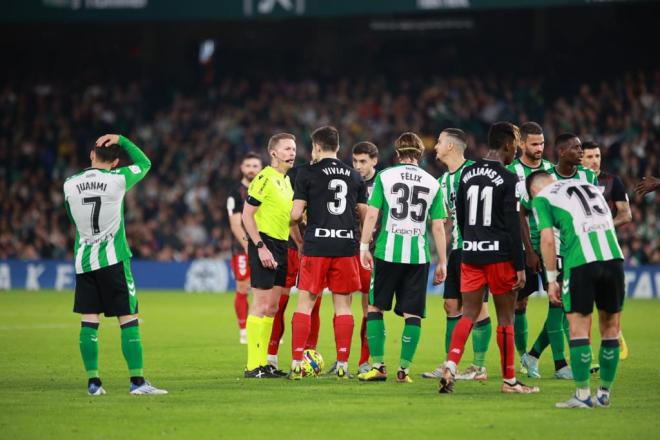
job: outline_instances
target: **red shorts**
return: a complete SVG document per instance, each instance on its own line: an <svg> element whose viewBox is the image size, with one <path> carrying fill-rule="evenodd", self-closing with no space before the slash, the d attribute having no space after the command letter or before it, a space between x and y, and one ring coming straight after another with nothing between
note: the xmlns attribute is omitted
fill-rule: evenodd
<svg viewBox="0 0 660 440"><path fill-rule="evenodd" d="M356 258L359 270L359 275L360 279L361 287L359 291L364 294L368 294L370 290L372 271L363 268L360 261L359 253Z"/></svg>
<svg viewBox="0 0 660 440"><path fill-rule="evenodd" d="M289 248L288 249L287 274L285 284L285 288L290 288L296 285L297 280L300 266L299 254L297 249Z"/></svg>
<svg viewBox="0 0 660 440"><path fill-rule="evenodd" d="M231 266L234 276L237 281L242 281L250 279L250 270L248 262L248 258L247 254L243 253L239 253L232 256L231 262Z"/></svg>
<svg viewBox="0 0 660 440"><path fill-rule="evenodd" d="M350 294L361 289L359 266L355 256L341 257L303 256L301 261L298 288L312 293L316 295L321 293L325 287L329 288L331 292L342 294Z"/></svg>
<svg viewBox="0 0 660 440"><path fill-rule="evenodd" d="M490 292L495 295L505 293L511 291L517 280L517 275L515 270L511 261L505 261L490 264L476 265L465 263L461 263L461 293L479 291L484 285L488 285Z"/></svg>

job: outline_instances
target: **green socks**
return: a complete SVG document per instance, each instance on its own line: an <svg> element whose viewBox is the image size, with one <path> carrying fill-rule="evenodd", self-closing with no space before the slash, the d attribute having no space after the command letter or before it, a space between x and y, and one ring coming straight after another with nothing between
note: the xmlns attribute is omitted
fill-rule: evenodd
<svg viewBox="0 0 660 440"><path fill-rule="evenodd" d="M417 317L410 317L405 319L405 324L402 337L402 342L400 360L400 364L401 368L405 369L409 368L413 360L420 337L421 329L421 318ZM369 346L371 350L371 345L369 345Z"/></svg>
<svg viewBox="0 0 660 440"><path fill-rule="evenodd" d="M560 361L565 359L564 350L564 329L563 331L564 312L561 307L550 306L546 322L547 326L547 333L551 348L554 361Z"/></svg>
<svg viewBox="0 0 660 440"><path fill-rule="evenodd" d="M121 325L121 342L123 355L127 363L130 377L141 377L144 375L143 370L143 365L142 346L138 322L138 318Z"/></svg>
<svg viewBox="0 0 660 440"><path fill-rule="evenodd" d="M385 334L385 330L383 318L383 314L379 312L369 312L367 315L367 336L368 344L373 365L377 363L382 364L384 359Z"/></svg>
<svg viewBox="0 0 660 440"><path fill-rule="evenodd" d="M98 356L99 352L98 337L98 333L99 323L82 321L79 338L81 355L88 379L99 377L99 367Z"/></svg>
<svg viewBox="0 0 660 440"><path fill-rule="evenodd" d="M545 323L544 321L544 325L532 348L529 353L533 356L538 359L542 353L549 344L549 341L547 333L547 318Z"/></svg>
<svg viewBox="0 0 660 440"><path fill-rule="evenodd" d="M609 390L610 389L615 378L616 373L619 361L620 351L620 344L618 338L616 339L602 339L599 356L601 387Z"/></svg>
<svg viewBox="0 0 660 440"><path fill-rule="evenodd" d="M528 337L528 322L525 308L522 310L516 310L514 318L514 332L515 344L517 352L521 356L527 351Z"/></svg>
<svg viewBox="0 0 660 440"><path fill-rule="evenodd" d="M589 339L585 338L583 339L574 339L570 341L570 360L572 371L577 388L582 389L589 388L590 384L590 371L592 359L592 353Z"/></svg>
<svg viewBox="0 0 660 440"><path fill-rule="evenodd" d="M472 339L474 355L474 359L473 364L478 367L484 367L486 355L492 334L492 325L490 317L488 317L480 321L477 321L474 326L472 332Z"/></svg>
<svg viewBox="0 0 660 440"><path fill-rule="evenodd" d="M570 328L569 323L567 318L566 313L564 313L563 322L563 329L566 339L567 343L570 343Z"/></svg>
<svg viewBox="0 0 660 440"><path fill-rule="evenodd" d="M447 316L446 324L445 345L445 353L448 353L450 348L453 331L456 325L462 316L463 315L459 315L453 317Z"/></svg>

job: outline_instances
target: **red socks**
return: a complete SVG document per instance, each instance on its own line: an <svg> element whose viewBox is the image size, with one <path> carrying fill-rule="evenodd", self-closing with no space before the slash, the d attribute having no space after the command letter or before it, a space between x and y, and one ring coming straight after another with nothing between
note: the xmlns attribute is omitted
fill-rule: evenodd
<svg viewBox="0 0 660 440"><path fill-rule="evenodd" d="M334 325L335 338L337 354L337 362L347 362L350 355L350 349L354 326L354 320L352 315L338 315L340 316L335 316Z"/></svg>
<svg viewBox="0 0 660 440"><path fill-rule="evenodd" d="M234 306L240 329L245 329L248 313L248 293L236 292L234 302Z"/></svg>
<svg viewBox="0 0 660 440"><path fill-rule="evenodd" d="M284 332L285 326L284 315L289 299L289 295L281 295L279 301L278 309L274 318L273 326L270 338L268 349L268 355L277 355L279 347L280 341Z"/></svg>
<svg viewBox="0 0 660 440"><path fill-rule="evenodd" d="M292 360L297 361L302 361L303 357L303 352L305 348L305 344L309 336L311 324L311 317L312 316L297 312L293 314L292 323Z"/></svg>
<svg viewBox="0 0 660 440"><path fill-rule="evenodd" d="M367 337L366 332L366 317L363 317L362 319L360 331L361 345L361 353L359 362L358 366L363 364L369 361L370 354L369 350Z"/></svg>
<svg viewBox="0 0 660 440"><path fill-rule="evenodd" d="M501 360L501 367L503 379L508 380L515 378L515 373L514 358L516 349L514 344L514 330L512 325L507 326L497 326L497 340L500 352Z"/></svg>
<svg viewBox="0 0 660 440"><path fill-rule="evenodd" d="M309 335L304 349L316 349L318 343L320 324L320 307L322 298L322 294L319 294L311 313L311 325Z"/></svg>
<svg viewBox="0 0 660 440"><path fill-rule="evenodd" d="M472 329L474 324L474 322L463 316L457 323L453 331L450 347L448 355L448 360L453 362L457 365L459 364L464 351L464 347Z"/></svg>

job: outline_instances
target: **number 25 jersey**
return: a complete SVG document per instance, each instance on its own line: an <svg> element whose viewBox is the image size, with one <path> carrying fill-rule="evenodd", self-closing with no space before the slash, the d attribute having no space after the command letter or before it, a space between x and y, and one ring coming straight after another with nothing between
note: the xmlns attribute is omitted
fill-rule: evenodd
<svg viewBox="0 0 660 440"><path fill-rule="evenodd" d="M372 194L368 204L381 210L381 226L376 243L374 257L389 262L411 264L424 264L430 262L430 254L426 236L427 221L429 217L433 220L446 218L447 214L439 182L431 175L416 165L402 164L385 169L377 175Z"/></svg>
<svg viewBox="0 0 660 440"><path fill-rule="evenodd" d="M356 215L357 209L357 204L367 204L367 190L365 182L357 171L349 167L338 159L326 158L314 164L303 166L299 169L295 183L294 200L304 200L307 205L307 225L304 237L303 255L311 256L343 257L356 255L358 239L357 233L359 221Z"/></svg>

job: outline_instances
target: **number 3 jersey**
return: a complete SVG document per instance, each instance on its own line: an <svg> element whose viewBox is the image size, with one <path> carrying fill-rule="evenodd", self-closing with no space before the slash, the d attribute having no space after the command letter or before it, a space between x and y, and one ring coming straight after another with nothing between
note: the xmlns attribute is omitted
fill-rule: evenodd
<svg viewBox="0 0 660 440"><path fill-rule="evenodd" d="M416 165L402 164L383 170L377 175L368 205L381 209L381 225L376 244L374 257L389 262L411 264L424 264L430 262L430 254L426 235L428 217L434 220L447 218L447 214L439 182L431 175Z"/></svg>
<svg viewBox="0 0 660 440"><path fill-rule="evenodd" d="M597 187L588 183L572 179L558 181L547 186L532 199L532 207L540 230L555 227L559 229L561 240L561 253L565 271L590 262L622 259L623 255L618 243L610 210L605 199Z"/></svg>
<svg viewBox="0 0 660 440"><path fill-rule="evenodd" d="M463 239L462 261L469 264L481 265L507 261L512 261L514 267L518 272L524 269L522 241L519 221L518 202L516 195L516 186L518 179L516 175L507 170L501 162L482 159L463 169L456 198L456 217Z"/></svg>
<svg viewBox="0 0 660 440"><path fill-rule="evenodd" d="M88 272L112 265L131 257L132 255L126 238L123 213L124 197L127 191L145 176L151 167L151 163L141 150L126 138L120 136L119 144L128 154L135 164L129 166L108 170L89 168L68 178L64 184L64 196L67 212L76 229L74 253L75 257L75 269L77 274Z"/></svg>
<svg viewBox="0 0 660 440"><path fill-rule="evenodd" d="M355 256L358 249L357 245L359 238L357 234L359 220L356 215L357 209L357 204L367 204L367 190L365 182L357 171L334 158L326 158L316 163L300 167L295 182L294 200L304 200L307 205L307 225L304 237L303 256L321 256L336 257Z"/></svg>

